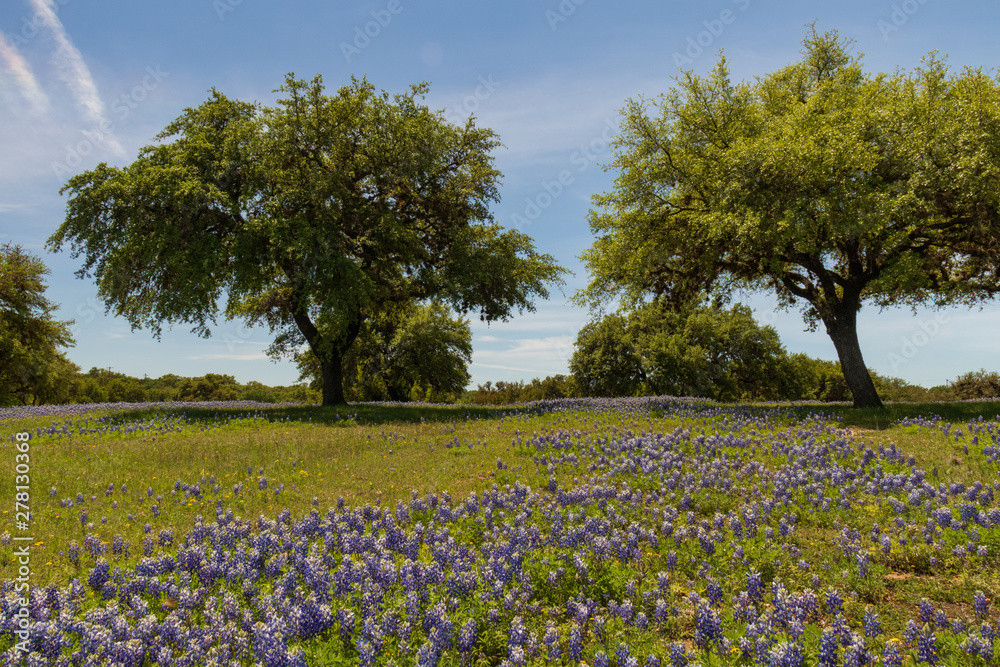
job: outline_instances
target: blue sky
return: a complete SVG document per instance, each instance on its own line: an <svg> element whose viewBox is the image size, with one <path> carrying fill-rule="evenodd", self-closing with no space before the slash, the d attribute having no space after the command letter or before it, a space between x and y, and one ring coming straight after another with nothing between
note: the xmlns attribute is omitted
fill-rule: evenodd
<svg viewBox="0 0 1000 667"><path fill-rule="evenodd" d="M148 331L132 331L125 321L105 315L92 281L74 278L79 263L66 252L50 255L42 246L61 221L66 201L58 191L70 176L104 161L123 166L185 107L201 104L212 86L232 97L271 103L286 72L306 79L320 73L331 90L362 74L380 89L396 93L421 80L432 84L427 102L457 120L474 113L480 124L497 130L505 146L495 154L504 178L495 219L507 226L518 225L575 275L532 313L487 326L474 319L473 384L494 380L523 380L566 371L574 338L591 314L566 302L588 279L578 255L593 241L585 218L592 195L610 188L614 174L603 170L624 101L668 90L680 66L705 73L724 49L735 79L749 79L797 60L807 23L854 38L869 71L912 69L932 49L948 55L952 68L997 66L996 30L1000 9L995 3L954 0L861 1L715 0L708 2L575 0L507 1L381 0L354 3L307 0L282 4L257 0L175 0L157 3L96 3L79 0L7 0L0 9L0 242L15 242L40 255L51 269L48 297L60 305L59 318L76 320L70 358L86 370L94 365L136 375L228 373L240 380L290 385L297 377L293 362L267 359L268 332L221 320L208 341L177 325L157 342ZM997 369L1000 305L980 309L861 311L858 329L867 364L875 370L929 386L979 368ZM834 360L834 347L823 331L807 332L798 312L774 312L774 300L763 293L741 295L761 320L776 327L788 350ZM553 185L565 171L564 187Z"/></svg>

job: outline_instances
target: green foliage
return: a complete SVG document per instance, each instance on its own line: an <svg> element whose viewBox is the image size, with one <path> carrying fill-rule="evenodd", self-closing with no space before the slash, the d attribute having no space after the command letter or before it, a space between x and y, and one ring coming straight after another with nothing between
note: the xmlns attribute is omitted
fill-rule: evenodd
<svg viewBox="0 0 1000 667"><path fill-rule="evenodd" d="M588 323L579 333L575 345L576 349L569 365L571 373L585 395L598 397L635 395L644 380L642 360L631 337L625 335L628 321L624 316L612 314L597 322Z"/></svg>
<svg viewBox="0 0 1000 667"><path fill-rule="evenodd" d="M559 374L554 376L548 376L543 379L534 378L529 382L511 382L499 381L494 384L490 380L483 385L478 385L476 391L467 391L463 399L471 404L488 405L506 405L561 398L572 398L584 396L573 377Z"/></svg>
<svg viewBox="0 0 1000 667"><path fill-rule="evenodd" d="M951 383L951 388L957 398L962 399L995 398L1000 397L1000 373L994 372L987 373L984 369L977 372L970 372L960 376Z"/></svg>
<svg viewBox="0 0 1000 667"><path fill-rule="evenodd" d="M833 361L812 358L804 354L799 353L789 356L793 376L800 382L801 390L793 395L800 400L814 400L826 402L837 402L850 400L851 394L840 368L840 364Z"/></svg>
<svg viewBox="0 0 1000 667"><path fill-rule="evenodd" d="M36 404L61 402L68 390L66 382L78 369L57 348L71 346L74 342L69 329L72 322L55 321L53 314L57 307L43 296L47 288L43 278L49 271L39 259L16 245L5 244L0 249L0 406L19 404Z"/></svg>
<svg viewBox="0 0 1000 667"><path fill-rule="evenodd" d="M180 382L176 389L177 393L177 400L206 401L217 401L236 400L239 396L234 376L214 374L210 373L202 377L194 378L186 378Z"/></svg>
<svg viewBox="0 0 1000 667"><path fill-rule="evenodd" d="M856 404L875 406L881 404L864 366L856 331L856 314L865 301L879 305L978 303L1000 292L1000 243L1000 179L1000 82L978 69L950 73L943 60L931 54L914 73L868 74L837 33L807 34L801 61L747 83L732 82L724 56L706 77L683 72L674 88L654 101L632 99L625 108L613 166L619 172L612 192L595 197L589 220L597 239L583 255L593 279L577 300L596 305L618 297L632 307L652 293L678 305L705 291L727 294L735 287L772 290L785 306L800 303L811 326L822 322L836 347Z"/></svg>
<svg viewBox="0 0 1000 667"><path fill-rule="evenodd" d="M343 360L343 373L346 399L354 401L412 400L438 402L452 402L464 389L470 378L467 369L472 353L472 336L468 321L460 317L454 317L446 306L438 301L425 304L405 304L394 312L365 322L354 345ZM296 355L301 380L309 383L314 390L322 387L318 358L307 350Z"/></svg>
<svg viewBox="0 0 1000 667"><path fill-rule="evenodd" d="M71 179L62 191L69 194L66 219L48 243L54 250L70 244L75 256L84 255L79 275L96 278L99 295L116 314L159 334L162 322L186 322L207 337L224 294L225 316L268 326L276 336L269 351L273 356L292 355L306 344L320 362L324 403L342 403L341 363L366 322L389 316L402 305L437 297L463 312L477 311L484 320L508 319L514 311L532 310L534 297L548 297L547 284L560 281L563 271L550 256L536 253L528 236L496 225L489 210L498 197L499 174L489 153L500 144L493 131L476 127L471 119L459 127L419 102L429 88L422 84L392 98L359 79L328 96L319 76L308 82L288 76L279 91L285 96L273 107L233 100L216 91L199 107L187 109L157 136L159 143L142 149L136 161L122 169L104 164Z"/></svg>
<svg viewBox="0 0 1000 667"><path fill-rule="evenodd" d="M729 309L712 306L691 307L681 312L669 309L657 301L643 306L627 316L614 314L585 326L579 334L569 368L584 395L603 396L668 395L705 397L725 401L748 400L772 400L802 394L801 377L796 375L774 328L756 324L748 307L739 304Z"/></svg>
<svg viewBox="0 0 1000 667"><path fill-rule="evenodd" d="M131 403L171 401L214 401L247 400L269 403L290 402L319 402L319 393L304 386L270 387L254 380L244 384L237 383L233 376L210 373L200 377L180 377L171 373L158 378L137 378L106 369L92 368L86 373L73 373L64 382L64 393L51 403L87 403L126 402Z"/></svg>

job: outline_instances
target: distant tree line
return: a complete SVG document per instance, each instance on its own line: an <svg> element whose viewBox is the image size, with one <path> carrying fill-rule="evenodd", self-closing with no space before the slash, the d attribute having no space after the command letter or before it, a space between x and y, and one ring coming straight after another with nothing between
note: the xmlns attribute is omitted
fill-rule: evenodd
<svg viewBox="0 0 1000 667"><path fill-rule="evenodd" d="M899 378L884 377L872 371L872 376L879 394L887 401L920 403L993 398L1000 400L1000 373L981 371L965 373L947 384L927 388L909 383ZM590 396L582 392L573 375L556 375L527 382L489 381L465 392L460 402L484 405L499 405L557 398L576 398ZM812 400L826 402L853 400L837 362L813 358L803 354L794 354L789 357L793 364L808 374L810 391L801 395L784 395L770 400L786 401L797 400Z"/></svg>
<svg viewBox="0 0 1000 667"><path fill-rule="evenodd" d="M541 379L536 378L527 383L521 381L511 382L499 381L494 384L489 381L484 385L478 385L477 390L465 392L462 401L476 404L489 405L499 405L560 398L571 398L583 396L578 385L573 377L559 374Z"/></svg>
<svg viewBox="0 0 1000 667"><path fill-rule="evenodd" d="M239 384L232 375L210 373L199 377L185 377L169 374L156 378L138 378L106 369L92 368L84 374L71 363L72 368L44 393L30 394L19 404L62 404L124 402L206 401L249 400L267 403L292 402L319 402L320 394L304 385L271 387L255 381Z"/></svg>

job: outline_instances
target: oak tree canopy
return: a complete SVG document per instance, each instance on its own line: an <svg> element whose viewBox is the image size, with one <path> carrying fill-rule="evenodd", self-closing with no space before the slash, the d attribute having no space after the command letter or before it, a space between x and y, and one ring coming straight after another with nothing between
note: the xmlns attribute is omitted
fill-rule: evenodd
<svg viewBox="0 0 1000 667"><path fill-rule="evenodd" d="M269 327L275 335L270 354L291 356L305 344L321 363L324 405L344 402L341 362L367 319L404 304L436 298L463 313L474 311L484 320L504 320L515 311L532 310L534 297L547 298L547 285L560 282L563 271L549 255L536 253L530 237L495 224L489 206L498 200L499 173L490 153L501 144L493 130L477 127L473 119L456 126L421 102L429 87L423 83L392 97L357 79L328 96L319 76L308 82L287 76L275 107L234 100L215 90L203 105L187 109L125 168L103 165L70 179L63 191L69 195L66 219L48 242L56 250L68 244L84 260L78 276L92 275L109 310L159 335L162 323L186 322L207 337L218 313Z"/></svg>
<svg viewBox="0 0 1000 667"><path fill-rule="evenodd" d="M1000 84L995 76L974 68L951 73L943 59L931 53L916 71L870 74L837 33L812 33L806 34L802 60L750 82L733 82L724 56L706 77L682 72L673 88L654 100L631 100L625 109L612 168L619 172L612 191L596 197L588 220L597 238L583 256L593 279L577 299L592 306L616 298L634 306L653 296L682 305L705 293L726 294L739 287L775 292L784 306L800 305L813 328L821 321L834 344L857 407L882 405L862 356L855 319L862 306L980 304L1000 292Z"/></svg>

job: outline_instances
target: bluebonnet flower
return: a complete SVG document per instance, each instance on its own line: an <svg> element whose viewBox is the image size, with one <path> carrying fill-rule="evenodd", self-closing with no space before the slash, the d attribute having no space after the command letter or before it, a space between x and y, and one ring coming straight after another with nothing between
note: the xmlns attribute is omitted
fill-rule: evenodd
<svg viewBox="0 0 1000 667"><path fill-rule="evenodd" d="M932 605L927 598L922 598L919 602L919 615L921 623L931 623L934 619L934 610Z"/></svg>
<svg viewBox="0 0 1000 667"><path fill-rule="evenodd" d="M870 606L865 608L864 617L864 633L865 637L877 637L882 633L881 622L878 613Z"/></svg>
<svg viewBox="0 0 1000 667"><path fill-rule="evenodd" d="M602 616L598 616L593 619L593 632L598 641L603 642L605 638L606 619Z"/></svg>
<svg viewBox="0 0 1000 667"><path fill-rule="evenodd" d="M775 646L769 651L768 658L768 663L769 667L802 667L804 660L802 649L797 643L781 642Z"/></svg>
<svg viewBox="0 0 1000 667"><path fill-rule="evenodd" d="M618 605L617 614L625 624L628 624L632 618L634 610L634 606L630 600L625 600L622 604Z"/></svg>
<svg viewBox="0 0 1000 667"><path fill-rule="evenodd" d="M356 646L358 653L358 665L362 667L372 667L375 665L376 655L375 649L369 641L363 638L359 637L357 641Z"/></svg>
<svg viewBox="0 0 1000 667"><path fill-rule="evenodd" d="M899 643L896 639L889 639L886 643L882 656L882 663L883 667L901 667L903 660L903 656L900 650Z"/></svg>
<svg viewBox="0 0 1000 667"><path fill-rule="evenodd" d="M665 601L661 598L657 598L654 609L654 621L658 624L663 624L668 620L669 614L669 608Z"/></svg>
<svg viewBox="0 0 1000 667"><path fill-rule="evenodd" d="M842 611L843 605L843 599L840 594L839 591L831 587L827 591L825 595L825 603L826 613L832 616L837 616Z"/></svg>
<svg viewBox="0 0 1000 667"><path fill-rule="evenodd" d="M863 551L859 551L856 555L856 562L858 569L858 575L863 579L867 579L869 572L869 558L867 552Z"/></svg>
<svg viewBox="0 0 1000 667"><path fill-rule="evenodd" d="M459 633L458 645L458 649L461 654L466 655L470 654L475 644L477 636L476 620L470 617L463 625Z"/></svg>
<svg viewBox="0 0 1000 667"><path fill-rule="evenodd" d="M977 636L970 633L965 639L960 646L968 655L979 656L987 663L993 659L994 651L993 642L988 638L981 634Z"/></svg>
<svg viewBox="0 0 1000 667"><path fill-rule="evenodd" d="M568 656L571 662L575 664L579 662L582 656L583 648L583 642L581 628L578 623L573 622L570 628L568 644Z"/></svg>
<svg viewBox="0 0 1000 667"><path fill-rule="evenodd" d="M756 569L751 569L747 574L747 593L750 599L754 603L759 603L763 601L764 590L762 576Z"/></svg>
<svg viewBox="0 0 1000 667"><path fill-rule="evenodd" d="M661 595L668 595L670 590L670 584L669 577L668 573L660 571L657 575L657 587Z"/></svg>
<svg viewBox="0 0 1000 667"><path fill-rule="evenodd" d="M417 663L418 667L436 667L440 658L440 654L436 646L432 642L427 641L417 650Z"/></svg>
<svg viewBox="0 0 1000 667"><path fill-rule="evenodd" d="M103 558L98 558L95 566L88 575L88 583L93 590L97 591L102 590L104 586L110 579L110 564Z"/></svg>
<svg viewBox="0 0 1000 667"><path fill-rule="evenodd" d="M713 607L720 607L723 601L723 592L721 587L716 581L710 581L707 587L707 591L706 593L709 600Z"/></svg>
<svg viewBox="0 0 1000 667"><path fill-rule="evenodd" d="M545 634L543 638L543 642L547 649L546 661L556 662L560 659L561 650L558 633L555 622L551 620L547 622Z"/></svg>
<svg viewBox="0 0 1000 667"><path fill-rule="evenodd" d="M115 536L112 546L112 552L114 555L121 556L123 555L127 557L129 549L120 534Z"/></svg>
<svg viewBox="0 0 1000 667"><path fill-rule="evenodd" d="M523 624L522 617L516 615L511 622L508 645L510 648L517 647L522 647L528 642L528 632Z"/></svg>
<svg viewBox="0 0 1000 667"><path fill-rule="evenodd" d="M339 630L342 641L346 644L350 643L355 630L355 617L354 612L350 609L343 608L338 610L337 615L339 623Z"/></svg>
<svg viewBox="0 0 1000 667"><path fill-rule="evenodd" d="M832 628L836 634L841 645L846 646L851 637L851 631L843 614L841 613L836 616L833 622Z"/></svg>
<svg viewBox="0 0 1000 667"><path fill-rule="evenodd" d="M838 643L836 633L830 628L825 628L822 633L819 646L818 659L818 663L819 667L836 667L838 664Z"/></svg>
<svg viewBox="0 0 1000 667"><path fill-rule="evenodd" d="M670 644L670 667L687 667L689 663L689 655L683 644L678 642Z"/></svg>
<svg viewBox="0 0 1000 667"><path fill-rule="evenodd" d="M981 620L985 619L989 611L989 601L982 591L977 590L974 595L973 600L973 607L976 617Z"/></svg>
<svg viewBox="0 0 1000 667"><path fill-rule="evenodd" d="M107 551L107 549L98 536L93 534L86 534L84 541L84 546L88 553L94 558L96 558Z"/></svg>
<svg viewBox="0 0 1000 667"><path fill-rule="evenodd" d="M846 645L844 655L844 667L861 667L870 663L872 658L868 652L863 638L853 633L851 639Z"/></svg>
<svg viewBox="0 0 1000 667"><path fill-rule="evenodd" d="M917 635L916 644L918 659L929 664L937 664L938 660L937 651L937 639L930 625L925 624L921 632Z"/></svg>
<svg viewBox="0 0 1000 667"><path fill-rule="evenodd" d="M716 641L722 637L722 632L721 621L717 613L705 603L700 603L697 608L695 616L696 624L694 639L695 643L701 648L706 649L712 642Z"/></svg>

